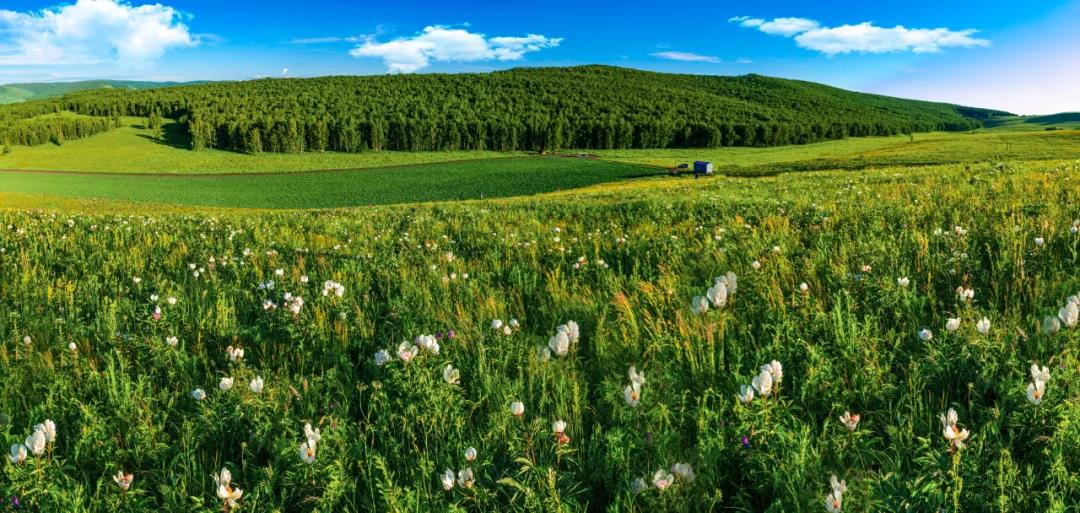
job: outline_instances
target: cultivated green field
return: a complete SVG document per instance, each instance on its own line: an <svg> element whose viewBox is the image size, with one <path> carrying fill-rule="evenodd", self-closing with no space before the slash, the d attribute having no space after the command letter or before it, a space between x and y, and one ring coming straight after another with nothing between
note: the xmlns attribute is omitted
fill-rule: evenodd
<svg viewBox="0 0 1080 513"><path fill-rule="evenodd" d="M213 476L226 467L241 511L823 511L831 474L845 480L844 512L1019 511L1072 512L1080 501L1080 339L1075 323L1080 257L1080 164L1071 160L798 173L778 177L630 180L532 197L325 212L245 213L48 197L39 204L66 208L0 210L0 385L0 432L16 449L0 480L0 494L26 511L222 511ZM123 493L112 477L130 473L131 488ZM955 429L939 417L955 409ZM32 195L5 193L23 206ZM707 312L693 299L709 292ZM841 423L844 412L858 415L858 422Z"/></svg>
<svg viewBox="0 0 1080 513"><path fill-rule="evenodd" d="M13 146L11 154L0 156L0 169L18 169L130 173L181 174L260 173L368 168L465 160L523 156L524 152L485 152L475 151L429 152L306 153L300 154L273 153L255 154L218 150L191 151L188 137L177 123L167 119L161 132L146 129L146 118L125 117L121 128L87 138L69 141L60 146L49 144L31 147Z"/></svg>
<svg viewBox="0 0 1080 513"><path fill-rule="evenodd" d="M331 208L383 204L492 198L525 195L576 188L599 183L658 175L658 171L652 168L611 162L549 157L521 157L509 159L492 159L357 170L263 175L255 174L224 176L142 176L135 174L98 174L19 172L0 172L0 191L43 194L81 198L95 198L189 205L252 208Z"/></svg>

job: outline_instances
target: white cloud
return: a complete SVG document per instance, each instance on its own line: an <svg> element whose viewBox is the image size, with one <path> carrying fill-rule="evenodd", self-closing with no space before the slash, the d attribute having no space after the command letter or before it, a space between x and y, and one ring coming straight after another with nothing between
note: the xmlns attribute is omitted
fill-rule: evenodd
<svg viewBox="0 0 1080 513"><path fill-rule="evenodd" d="M281 72L281 75L284 76L288 76L288 75L290 71L288 67L284 67Z"/></svg>
<svg viewBox="0 0 1080 513"><path fill-rule="evenodd" d="M75 3L56 8L27 12L0 10L0 65L50 65L89 64L112 61L125 66L138 67L147 65L158 59L170 48L195 46L198 41L181 21L182 15L171 7L159 4L135 6L119 0L79 0Z"/></svg>
<svg viewBox="0 0 1080 513"><path fill-rule="evenodd" d="M664 52L651 53L652 56L664 59L686 62L720 63L721 59L718 57L687 52L675 51L664 51Z"/></svg>
<svg viewBox="0 0 1080 513"><path fill-rule="evenodd" d="M876 26L871 21L853 25L847 24L834 27L824 27L814 20L803 18L778 18L768 21L762 19L739 16L727 20L743 27L755 28L767 34L793 37L798 46L830 55L853 53L884 53L910 51L917 53L935 53L944 48L953 47L963 48L989 46L990 40L974 37L977 31L973 29L953 30L946 28L907 28L900 25L890 28Z"/></svg>
<svg viewBox="0 0 1080 513"><path fill-rule="evenodd" d="M559 46L563 38L550 38L542 35L530 34L523 37L487 37L483 34L470 32L465 29L456 29L443 26L428 26L419 34L410 38L403 38L381 43L370 37L349 52L351 56L381 58L392 73L411 73L427 67L431 62L472 62L490 60L513 61L522 59L525 54Z"/></svg>

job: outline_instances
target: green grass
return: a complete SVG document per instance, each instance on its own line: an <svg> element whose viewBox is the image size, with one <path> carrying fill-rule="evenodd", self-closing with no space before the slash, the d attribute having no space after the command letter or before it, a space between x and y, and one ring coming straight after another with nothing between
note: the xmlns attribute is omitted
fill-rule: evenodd
<svg viewBox="0 0 1080 513"><path fill-rule="evenodd" d="M1051 129L1080 130L1080 112L1068 112L1049 115L1027 116L1002 116L994 118L985 122L986 129L996 131L1007 130L1011 131L1020 130L1026 130L1035 131Z"/></svg>
<svg viewBox="0 0 1080 513"><path fill-rule="evenodd" d="M145 118L124 118L122 128L83 139L68 141L61 146L49 144L31 147L13 146L11 155L0 156L0 169L53 170L128 173L183 174L256 173L368 168L465 160L522 156L522 152L492 152L470 151L438 152L374 152L350 154L342 153L260 154L255 155L219 150L191 151L187 136L179 124L168 119L161 133L144 128Z"/></svg>
<svg viewBox="0 0 1080 513"><path fill-rule="evenodd" d="M1030 132L980 132L915 134L913 138L906 136L871 138L857 138L806 145L758 148L682 149L650 150L603 150L595 153L606 159L671 168L678 164L700 160L712 161L719 172L737 174L774 174L778 172L826 169L854 169L877 166L920 165L955 163L1066 158L1080 158L1080 131Z"/></svg>
<svg viewBox="0 0 1080 513"><path fill-rule="evenodd" d="M471 202L369 207L340 211L255 213L180 209L98 213L96 202L73 201L72 210L44 211L37 206L0 212L0 433L7 444L22 444L38 422L54 420L58 435L42 455L2 465L0 497L18 497L24 511L136 512L156 511L222 512L212 476L225 466L243 492L238 512L487 511L822 511L830 474L846 480L844 512L1074 511L1080 495L1080 327L1047 334L1040 326L1080 290L1080 236L1069 232L1080 213L1080 164L1070 160L799 173L775 177L628 181L547 195ZM783 381L767 398L740 404L735 393L773 359L783 363ZM423 334L445 334L439 351L376 366L374 355ZM690 302L730 270L738 283L725 306L695 315ZM580 326L580 339L562 357L537 358L559 326L572 319ZM951 454L938 417L953 407L970 435L966 448ZM677 478L667 490L633 487L677 463L692 465L696 479ZM1038 407L1025 398L1031 363L1048 366L1052 377ZM299 459L305 422L322 430L313 465ZM471 488L442 489L440 474L469 467L476 477ZM623 400L630 366L645 374L637 407ZM264 308L265 300L283 306L287 294L305 299L298 311ZM120 470L135 475L130 491L122 494L111 478ZM521 321L508 336L491 330L492 319ZM862 415L851 433L837 419L846 411ZM342 297L321 293L327 279L344 285ZM447 364L461 371L457 386L442 380ZM551 432L554 420L566 421L566 444ZM958 300L958 285L974 289L974 302ZM521 419L509 413L512 400L525 403ZM259 375L266 385L257 395L247 385ZM230 361L228 346L244 348L244 358ZM955 333L944 328L948 317L962 320ZM974 327L984 316L992 324L985 334ZM223 377L236 379L231 391L218 388ZM477 448L477 460L465 461L466 447ZM208 393L201 402L190 395L197 386ZM934 332L927 342L916 334L925 327Z"/></svg>
<svg viewBox="0 0 1080 513"><path fill-rule="evenodd" d="M13 172L0 172L0 191L41 194L79 198L95 198L189 205L252 208L330 208L382 204L491 198L534 194L576 188L599 183L655 175L656 171L650 168L625 164L564 158L522 157L345 171L259 175L209 176L143 176L128 174L100 174Z"/></svg>

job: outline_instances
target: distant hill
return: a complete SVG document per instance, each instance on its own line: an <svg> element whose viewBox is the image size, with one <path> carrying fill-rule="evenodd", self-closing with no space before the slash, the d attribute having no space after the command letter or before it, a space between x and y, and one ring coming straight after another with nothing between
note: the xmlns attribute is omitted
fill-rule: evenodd
<svg viewBox="0 0 1080 513"><path fill-rule="evenodd" d="M189 85L201 83L205 81L191 82L163 82L141 81L107 80L89 80L87 81L65 82L50 82L11 84L0 86L0 104L16 103L30 100L56 97L75 92L100 89L139 90L182 85Z"/></svg>
<svg viewBox="0 0 1080 513"><path fill-rule="evenodd" d="M996 116L984 121L984 127L992 129L1027 130L1046 130L1065 129L1080 130L1080 112L1066 112L1049 115L1023 116L1010 115L1006 116Z"/></svg>
<svg viewBox="0 0 1080 513"><path fill-rule="evenodd" d="M252 152L406 150L410 151L471 149L525 150L748 146L798 144L856 136L892 135L911 132L971 130L983 126L983 121L1007 112L853 92L815 83L762 76L709 76L659 73L607 66L583 66L563 68L521 68L489 73L327 77L307 79L266 79L236 82L220 82L145 90L97 89L69 94L57 99L33 101L0 109L0 123L65 110L98 117L159 115L179 120L189 134L193 149L218 148ZM102 127L80 119L61 135L88 136ZM14 128L5 137L14 142L27 140ZM48 134L46 118L33 127L37 134Z"/></svg>

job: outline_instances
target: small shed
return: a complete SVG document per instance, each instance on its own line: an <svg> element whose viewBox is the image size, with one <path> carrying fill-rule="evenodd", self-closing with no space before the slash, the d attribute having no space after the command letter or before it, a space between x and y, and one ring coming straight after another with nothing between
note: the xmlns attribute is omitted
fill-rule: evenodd
<svg viewBox="0 0 1080 513"><path fill-rule="evenodd" d="M713 173L713 163L706 161L695 161L693 171L695 175L705 174L707 175Z"/></svg>

